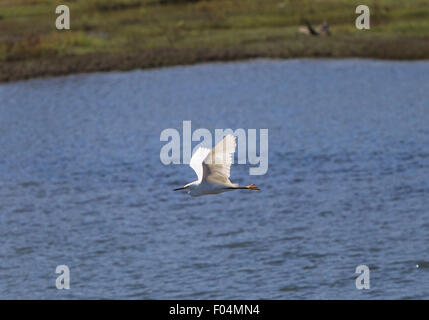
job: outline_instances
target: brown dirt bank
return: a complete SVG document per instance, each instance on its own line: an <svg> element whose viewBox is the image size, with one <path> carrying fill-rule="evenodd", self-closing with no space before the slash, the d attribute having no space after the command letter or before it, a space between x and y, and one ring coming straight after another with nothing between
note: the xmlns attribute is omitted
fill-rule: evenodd
<svg viewBox="0 0 429 320"><path fill-rule="evenodd" d="M104 53L60 56L28 60L6 61L0 62L0 82L5 82L21 80L37 77L57 76L70 74L105 71L141 69L153 68L177 65L186 65L198 63L218 61L231 61L255 58L365 58L403 60L416 60L429 59L429 37L424 37L381 39L368 38L356 39L336 37L324 38L301 38L292 41L269 43L232 47L204 48L162 48L150 49L128 53Z"/></svg>

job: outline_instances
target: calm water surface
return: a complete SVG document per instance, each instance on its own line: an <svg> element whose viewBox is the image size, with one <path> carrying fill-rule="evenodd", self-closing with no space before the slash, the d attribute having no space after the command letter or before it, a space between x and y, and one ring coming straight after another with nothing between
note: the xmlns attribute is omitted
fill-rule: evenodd
<svg viewBox="0 0 429 320"><path fill-rule="evenodd" d="M429 298L429 62L388 62L361 60L257 60L239 63L221 63L133 72L80 75L0 84L0 298L68 299L72 298L165 299L223 298L228 299L288 299L292 298L339 299ZM232 193L196 198L170 190L194 179L194 172L186 165L164 166L160 161L160 132L166 128L182 129L182 120L192 120L192 128L269 128L269 169L265 176L249 176L249 165L233 165L232 180L241 184L256 183L263 191ZM357 291L355 269L360 263L370 267L370 290ZM62 264L70 267L70 290L57 290L55 267Z"/></svg>

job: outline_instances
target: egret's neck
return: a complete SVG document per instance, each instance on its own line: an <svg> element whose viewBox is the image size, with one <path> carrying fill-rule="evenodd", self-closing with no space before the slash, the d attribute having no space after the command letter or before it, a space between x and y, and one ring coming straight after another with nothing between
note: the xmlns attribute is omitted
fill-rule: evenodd
<svg viewBox="0 0 429 320"><path fill-rule="evenodd" d="M187 184L184 186L185 188L188 187L191 189L194 187L198 186L200 183L197 179L196 181L191 182Z"/></svg>

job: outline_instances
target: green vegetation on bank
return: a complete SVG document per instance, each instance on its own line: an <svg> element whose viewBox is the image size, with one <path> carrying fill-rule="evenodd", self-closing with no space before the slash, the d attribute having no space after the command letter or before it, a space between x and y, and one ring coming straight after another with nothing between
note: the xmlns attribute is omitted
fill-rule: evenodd
<svg viewBox="0 0 429 320"><path fill-rule="evenodd" d="M0 0L0 82L39 76L106 70L125 70L209 61L232 60L259 57L293 58L300 57L368 57L386 59L429 59L429 0L357 0L136 0ZM329 23L332 35L328 37L308 37L297 32L304 20L309 20L315 27L325 21ZM55 7L64 3L70 7L71 30L56 30L55 25ZM371 30L359 30L355 29L356 7L360 4L369 5L371 12Z"/></svg>

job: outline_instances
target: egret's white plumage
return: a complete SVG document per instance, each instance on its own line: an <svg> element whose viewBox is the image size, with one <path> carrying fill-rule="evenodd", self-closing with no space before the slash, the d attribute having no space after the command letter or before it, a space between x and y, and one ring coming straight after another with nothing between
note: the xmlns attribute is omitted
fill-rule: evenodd
<svg viewBox="0 0 429 320"><path fill-rule="evenodd" d="M252 184L245 187L240 187L230 181L230 169L233 157L236 147L236 137L232 135L227 135L224 139L217 144L212 150L202 147L198 148L193 155L190 161L190 165L197 175L197 180L186 185L182 188L175 189L175 191L179 190L186 189L191 196L199 196L209 194L215 194L240 189L260 190Z"/></svg>

